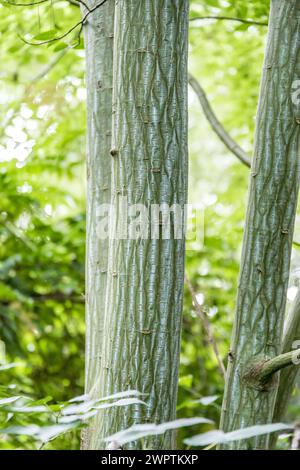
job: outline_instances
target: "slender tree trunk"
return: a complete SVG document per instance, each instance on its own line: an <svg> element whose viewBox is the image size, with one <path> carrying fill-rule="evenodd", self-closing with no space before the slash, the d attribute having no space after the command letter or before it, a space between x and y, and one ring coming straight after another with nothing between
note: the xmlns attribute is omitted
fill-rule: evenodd
<svg viewBox="0 0 300 470"><path fill-rule="evenodd" d="M228 431L256 424L272 422L275 400L278 387L278 374L272 375L267 382L260 380L260 371L267 360L278 355L281 350L282 331L289 275L290 259L299 181L299 117L291 99L293 81L299 79L300 65L299 17L300 13L300 1L296 0L286 1L272 0L267 45L257 118L254 158L252 164L250 190L247 213L235 320L227 376L221 423L222 430ZM268 448L269 436L262 436L251 440L234 442L225 447L234 449L257 448Z"/></svg>
<svg viewBox="0 0 300 470"><path fill-rule="evenodd" d="M100 373L100 360L103 337L104 309L107 279L108 247L108 240L98 236L99 225L99 207L103 204L109 204L111 193L111 159L110 155L112 127L112 87L114 18L115 0L108 0L105 4L96 10L90 15L84 28L85 36L86 64L88 144L87 159L87 233L86 256L86 356L85 391L92 398L98 398L100 391L99 377ZM90 448L98 428L98 417L96 417L89 428L83 431L82 448ZM91 8L97 4L97 0L90 0L86 3Z"/></svg>
<svg viewBox="0 0 300 470"><path fill-rule="evenodd" d="M280 375L280 379L273 417L273 422L279 422L284 420L286 411L290 397L295 386L296 380L299 373L299 367L291 366L281 371ZM282 348L282 354L300 347L300 290L299 290L290 310L286 324L284 334L284 338ZM276 433L271 436L271 448L275 447L277 435ZM297 341L297 344L293 343Z"/></svg>
<svg viewBox="0 0 300 470"><path fill-rule="evenodd" d="M117 0L115 14L115 30L113 92L113 141L109 156L112 162L112 176L111 201L116 209L116 216L109 219L109 244L106 301L101 305L101 316L96 307L104 298L93 287L93 283L99 283L100 271L93 271L88 280L89 317L95 319L90 340L98 354L99 337L103 342L99 358L92 353L89 369L96 381L98 397L134 388L145 394L144 398L148 406L138 405L101 411L89 441L89 448L103 448L103 438L119 430L137 423L162 422L175 419L176 407L184 270L185 244L183 238L177 240L172 231L169 239L150 239L149 226L146 237L138 239L121 239L117 228L121 219L125 218L127 205L139 204L138 211L143 212L143 207L150 209L155 204L178 204L183 210L187 195L187 59L188 0ZM169 449L175 446L173 433L144 439L143 447L150 449ZM95 257L92 248L88 253L92 264ZM140 448L140 443L128 445L136 449ZM97 335L96 330L101 330L101 336ZM94 263L90 269L96 270Z"/></svg>
<svg viewBox="0 0 300 470"><path fill-rule="evenodd" d="M294 367L290 367L281 371L280 379L280 383L276 399L276 403L273 420L283 420L285 413L291 393L295 384L296 378L300 368ZM284 353L300 347L299 340L300 342L300 290L295 299L288 317L287 323L285 329L284 339L282 349L282 353ZM297 341L297 344L292 344Z"/></svg>

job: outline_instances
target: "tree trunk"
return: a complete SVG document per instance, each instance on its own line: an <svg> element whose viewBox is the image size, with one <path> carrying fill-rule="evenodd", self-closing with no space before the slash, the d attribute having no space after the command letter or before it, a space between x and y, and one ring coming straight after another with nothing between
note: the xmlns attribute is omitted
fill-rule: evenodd
<svg viewBox="0 0 300 470"><path fill-rule="evenodd" d="M289 400L293 391L299 371L299 367L290 366L290 367L283 369L280 374L280 379L273 417L273 422L279 422L284 420ZM282 348L282 353L285 353L294 349L300 346L299 342L300 338L300 290L298 290L296 297L291 307L285 327L284 338ZM277 435L275 432L271 437L271 448L275 447Z"/></svg>
<svg viewBox="0 0 300 470"><path fill-rule="evenodd" d="M110 155L112 127L112 87L114 18L115 0L108 0L105 4L89 15L88 20L84 28L85 36L86 62L87 110L88 137L87 162L87 206L86 281L86 349L85 392L92 398L99 398L100 355L103 338L104 308L106 292L108 253L108 240L98 236L99 206L110 203L111 189L111 159ZM97 416L88 428L83 430L82 439L82 446L85 450L93 445L94 437L99 425ZM97 0L91 0L86 3L91 8L97 5Z"/></svg>
<svg viewBox="0 0 300 470"><path fill-rule="evenodd" d="M151 239L148 227L140 239L127 238L118 231L120 221L126 219L126 209L134 204L138 204L136 216L156 204L177 204L183 210L187 196L187 41L188 19L188 0L117 0L115 14L115 29L113 95L113 141L111 149L106 155L112 162L112 178L111 201L115 208L116 219L109 217L109 243L106 299L100 315L96 307L103 299L92 284L88 286L89 317L96 319L93 325L95 331L102 330L101 337L102 342L101 357L91 353L90 370L95 371L98 397L130 389L135 389L145 394L144 398L148 406L136 405L105 410L100 413L90 439L89 448L103 448L103 438L137 423L162 422L174 419L176 412L177 388L184 272L185 243L183 238L177 240L172 231L170 239ZM149 449L171 449L175 446L173 433L144 439L143 447ZM88 278L88 283L98 283L102 272L98 271ZM95 351L99 352L99 337L94 331L93 338ZM127 447L137 449L142 445L138 442ZM95 254L90 250L88 254L94 264ZM91 200L98 204L91 193Z"/></svg>
<svg viewBox="0 0 300 470"><path fill-rule="evenodd" d="M262 366L268 359L278 355L281 349L282 331L289 275L290 259L299 181L299 116L291 98L293 80L299 79L300 66L299 57L300 46L299 29L300 1L294 0L289 1L273 0L271 4L268 39L260 95L257 119L254 158L252 164L251 179L242 255L236 312L222 412L221 425L223 430L230 431L252 425L272 422L275 400L278 387L278 372L267 382L260 381L260 373ZM263 436L245 441L237 441L225 446L232 449L268 448L269 436Z"/></svg>

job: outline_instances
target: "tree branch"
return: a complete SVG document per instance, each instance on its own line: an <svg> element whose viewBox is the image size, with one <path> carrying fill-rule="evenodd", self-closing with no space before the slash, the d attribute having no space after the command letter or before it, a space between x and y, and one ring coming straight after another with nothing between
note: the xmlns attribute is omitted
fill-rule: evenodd
<svg viewBox="0 0 300 470"><path fill-rule="evenodd" d="M61 59L65 56L69 49L69 47L67 48L62 50L61 53L56 56L53 61L52 61L40 72L32 79L31 83L35 83L42 79L46 75L54 68Z"/></svg>
<svg viewBox="0 0 300 470"><path fill-rule="evenodd" d="M29 299L37 303L40 302L44 302L54 300L52 301L61 302L69 301L78 304L85 304L85 299L83 295L81 296L82 297L71 294L66 294L59 292L52 292L54 293L44 294L38 294L34 295L26 294ZM9 305L13 302L10 300L1 299L0 301L0 305L7 306Z"/></svg>
<svg viewBox="0 0 300 470"><path fill-rule="evenodd" d="M249 167L251 166L250 160L248 156L244 150L234 141L224 128L217 118L213 110L212 109L203 89L197 79L190 74L189 75L189 83L192 88L196 94L205 115L211 126L214 131L229 150L244 164Z"/></svg>
<svg viewBox="0 0 300 470"><path fill-rule="evenodd" d="M28 45L37 46L38 46L51 43L65 38L66 37L72 32L79 27L78 37L79 39L84 25L90 14L91 14L104 4L108 0L101 0L103 1L99 3L92 8L87 10L87 12L84 16L81 21L78 22L67 31L61 35L47 40L43 41L37 43L28 41L20 36L19 36L22 41Z"/></svg>
<svg viewBox="0 0 300 470"><path fill-rule="evenodd" d="M49 0L37 0L34 2L23 3L13 2L9 0L4 0L4 2L12 6L26 7L31 6L35 6L51 1ZM79 7L81 3L89 12L90 10L90 9L86 3L82 0L64 0L75 6L77 6ZM57 0L60 1L65 1L63 0Z"/></svg>
<svg viewBox="0 0 300 470"><path fill-rule="evenodd" d="M253 20L249 20L241 18L234 17L220 16L197 16L199 17L194 17L189 19L189 21L204 20L216 20L240 22L240 23L252 25L267 26L268 26L268 23Z"/></svg>
<svg viewBox="0 0 300 470"><path fill-rule="evenodd" d="M289 352L281 354L273 358L266 361L262 367L260 373L260 380L264 382L264 381L268 381L271 377L273 375L277 372L286 367L294 365L298 366L300 363L300 348Z"/></svg>
<svg viewBox="0 0 300 470"><path fill-rule="evenodd" d="M261 391L270 391L278 381L275 375L278 372L290 366L298 366L300 363L300 348L279 355L273 358L255 360L251 363L247 367L243 375L244 382L249 386ZM298 369L293 368L294 372Z"/></svg>
<svg viewBox="0 0 300 470"><path fill-rule="evenodd" d="M83 304L85 303L85 299L84 296L80 296L82 297L66 294L59 292L52 292L54 293L36 295L32 296L31 297L32 300L39 302L51 300L56 301L62 301L62 302L66 301L70 301L74 303Z"/></svg>
<svg viewBox="0 0 300 470"><path fill-rule="evenodd" d="M74 6L79 7L80 7L80 4L84 6L89 12L90 10L90 9L88 5L84 2L81 0L67 0L68 2L69 3Z"/></svg>
<svg viewBox="0 0 300 470"><path fill-rule="evenodd" d="M207 317L203 311L199 303L195 292L190 280L186 273L185 276L185 281L192 298L196 311L199 317L203 323L203 325L208 337L208 339L211 344L221 372L225 381L226 374L226 370L219 351L217 343L214 337L211 325Z"/></svg>
<svg viewBox="0 0 300 470"><path fill-rule="evenodd" d="M14 226L14 224L9 221L3 220L0 219L0 225L3 225L7 232L14 237L18 239L31 251L36 251L36 248L34 244L28 239L24 236L21 230Z"/></svg>
<svg viewBox="0 0 300 470"><path fill-rule="evenodd" d="M4 2L12 6L19 6L21 7L34 6L42 4L47 2L50 0L36 0L35 2L21 3L13 2L9 0L4 0Z"/></svg>

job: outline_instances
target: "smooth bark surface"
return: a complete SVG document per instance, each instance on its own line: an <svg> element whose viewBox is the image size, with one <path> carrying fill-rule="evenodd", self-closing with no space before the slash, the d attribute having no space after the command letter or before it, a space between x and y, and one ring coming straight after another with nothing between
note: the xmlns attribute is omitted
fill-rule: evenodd
<svg viewBox="0 0 300 470"><path fill-rule="evenodd" d="M88 135L87 164L87 196L86 271L86 354L85 391L91 399L99 397L100 389L100 360L103 337L104 309L107 279L108 247L108 240L102 239L98 236L99 228L99 208L101 204L109 204L111 195L111 159L110 155L112 127L112 91L114 16L115 0L109 0L90 15L84 28L85 36ZM92 446L98 427L98 416L83 433L82 447L86 449ZM87 4L91 8L97 4L97 0L90 0Z"/></svg>
<svg viewBox="0 0 300 470"><path fill-rule="evenodd" d="M227 374L226 387L222 413L221 426L225 432L248 426L272 422L275 401L278 385L278 373L273 377L266 388L254 387L248 373L251 363L277 356L281 351L282 331L289 275L290 259L299 181L299 117L291 99L293 82L299 78L300 66L299 18L300 12L300 1L292 1L272 0L269 30L257 118L254 158L252 164L250 189L244 237L235 321ZM232 449L259 448L268 448L269 436L262 436L246 441L237 441L225 446Z"/></svg>
<svg viewBox="0 0 300 470"><path fill-rule="evenodd" d="M113 125L113 140L110 155L112 162L112 181L111 202L115 205L117 221L124 217L124 197L130 204L142 204L149 208L153 204L179 204L182 208L186 202L187 192L187 54L188 0L120 0L116 3L115 20ZM132 388L143 393L148 406L136 405L101 411L96 429L89 448L102 448L103 438L136 423L163 422L174 419L176 407L184 270L185 244L183 239L150 240L149 235L144 239L118 239L119 234L114 219L110 217L109 224L110 237L106 302L103 306L103 324L101 357L98 358L100 397ZM142 442L130 444L129 448L167 449L175 446L172 432L164 435L147 438ZM96 301L89 298L90 306Z"/></svg>

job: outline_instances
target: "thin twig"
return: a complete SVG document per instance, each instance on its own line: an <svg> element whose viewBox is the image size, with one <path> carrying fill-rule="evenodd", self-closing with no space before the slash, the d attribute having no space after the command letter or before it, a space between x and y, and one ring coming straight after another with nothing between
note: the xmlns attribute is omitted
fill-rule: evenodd
<svg viewBox="0 0 300 470"><path fill-rule="evenodd" d="M255 25L267 26L268 23L234 17L218 16L199 16L197 17L190 18L190 21L203 20L211 19L212 20L220 20L233 21L242 23L246 24ZM15 2L8 0L4 0L4 2L10 5L15 6L19 6L23 7L30 6L34 6L42 4L47 2L50 0L37 0L33 2L24 3L20 2ZM88 11L93 11L88 6L83 0L67 0L70 4L76 5L76 3L84 5Z"/></svg>
<svg viewBox="0 0 300 470"><path fill-rule="evenodd" d="M87 4L80 0L67 0L68 2L69 3L74 6L79 7L80 7L80 3L81 4L89 11L90 9Z"/></svg>
<svg viewBox="0 0 300 470"><path fill-rule="evenodd" d="M31 299L37 302L49 301L53 300L54 301L62 301L60 302L66 301L70 301L74 303L80 304L84 304L85 302L84 296L78 296L71 294L66 294L58 292L53 293L30 296Z"/></svg>
<svg viewBox="0 0 300 470"><path fill-rule="evenodd" d="M251 167L251 163L249 158L247 154L229 134L222 125L216 116L211 106L205 93L198 80L189 73L189 83L196 95L198 99L204 113L213 130L228 149L244 164L249 167ZM300 248L300 242L293 240L292 242L295 247Z"/></svg>
<svg viewBox="0 0 300 470"><path fill-rule="evenodd" d="M210 105L205 93L200 84L198 80L189 73L189 83L192 88L196 94L205 115L211 126L214 131L229 150L244 164L249 167L251 166L250 160L247 154L231 137L224 128L217 118L213 110Z"/></svg>
<svg viewBox="0 0 300 470"><path fill-rule="evenodd" d="M38 0L34 2L25 3L21 3L13 2L9 0L4 0L4 2L12 6L19 6L21 7L34 6L42 4L47 2L50 0Z"/></svg>
<svg viewBox="0 0 300 470"><path fill-rule="evenodd" d="M100 7L105 4L107 0L103 0L102 2L96 5L85 14L81 21L80 21L73 26L67 31L61 35L51 39L43 41L37 43L28 41L19 35L19 37L22 41L28 45L38 46L51 43L65 38L66 37L77 28L79 27L78 38L80 41L80 36L86 21L90 14L97 10Z"/></svg>
<svg viewBox="0 0 300 470"><path fill-rule="evenodd" d="M199 317L203 323L203 325L208 337L208 339L211 344L219 366L220 371L225 381L226 374L226 370L219 351L217 343L214 337L211 325L206 315L202 309L197 299L197 297L191 282L187 274L185 274L185 281L192 298L196 311Z"/></svg>
<svg viewBox="0 0 300 470"><path fill-rule="evenodd" d="M9 0L4 0L4 2L12 6L28 7L29 6L35 6L51 1L49 0L38 0L34 2L22 3L17 2L13 2ZM79 6L81 3L89 12L90 10L90 9L86 3L82 0L66 0L70 3L76 6ZM65 1L63 0L57 0L60 1Z"/></svg>
<svg viewBox="0 0 300 470"><path fill-rule="evenodd" d="M14 237L18 239L31 251L36 251L36 248L34 244L23 235L21 230L14 226L14 224L9 221L4 221L0 220L0 225L3 225L7 232Z"/></svg>
<svg viewBox="0 0 300 470"><path fill-rule="evenodd" d="M300 349L297 349L281 354L273 358L266 361L263 365L260 371L259 376L260 380L264 381L268 379L277 372L286 367L294 365L298 366L300 362Z"/></svg>
<svg viewBox="0 0 300 470"><path fill-rule="evenodd" d="M69 47L64 49L63 49L60 54L59 53L52 62L51 62L40 72L32 79L31 83L35 83L42 79L46 75L54 68L57 64L66 54L70 48Z"/></svg>
<svg viewBox="0 0 300 470"><path fill-rule="evenodd" d="M88 11L90 12L91 10L90 8L87 4L87 3L82 0L67 0L69 3L75 6L80 6L80 4L84 6L87 10Z"/></svg>
<svg viewBox="0 0 300 470"><path fill-rule="evenodd" d="M254 25L264 26L268 26L268 23L253 20L249 20L241 18L234 17L220 16L197 16L199 17L194 17L189 19L189 21L204 20L216 20L240 22L240 23Z"/></svg>

